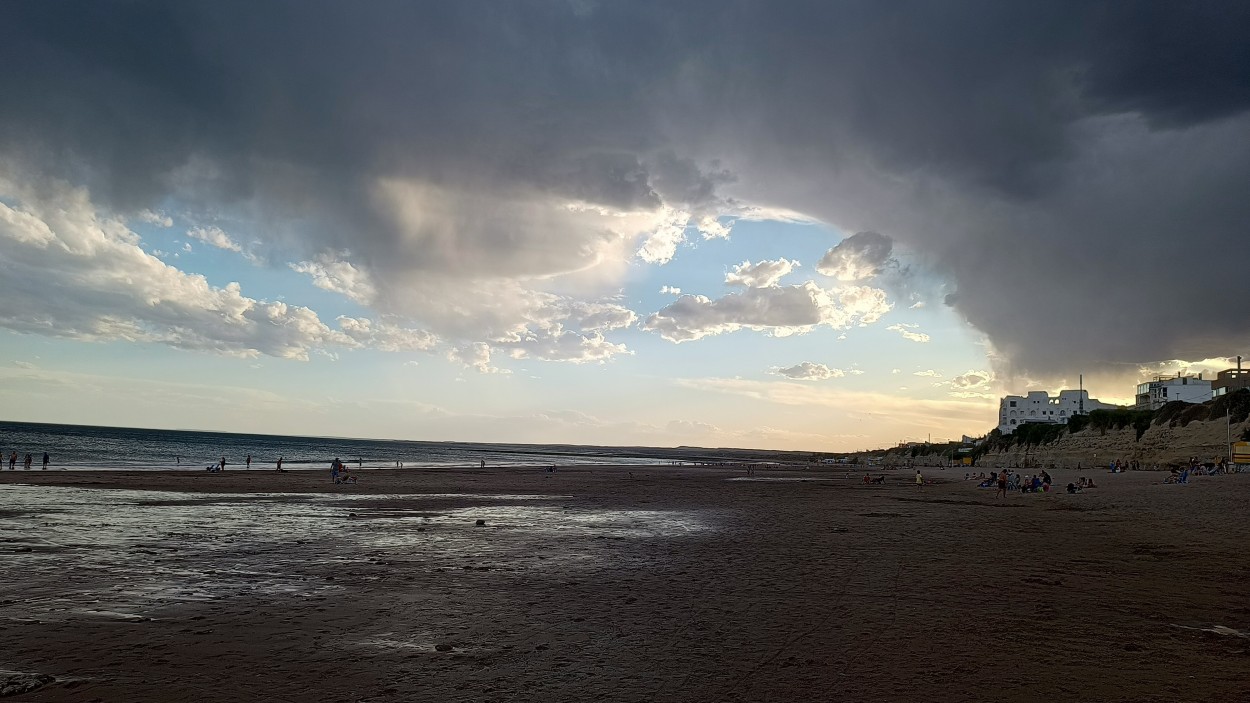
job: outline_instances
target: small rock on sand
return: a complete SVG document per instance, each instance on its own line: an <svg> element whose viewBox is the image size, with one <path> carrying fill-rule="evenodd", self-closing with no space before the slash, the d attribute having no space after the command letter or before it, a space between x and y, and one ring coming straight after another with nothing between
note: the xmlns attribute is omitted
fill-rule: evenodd
<svg viewBox="0 0 1250 703"><path fill-rule="evenodd" d="M50 675L14 672L7 672L0 675L0 697L19 695L31 692L55 681L54 677Z"/></svg>

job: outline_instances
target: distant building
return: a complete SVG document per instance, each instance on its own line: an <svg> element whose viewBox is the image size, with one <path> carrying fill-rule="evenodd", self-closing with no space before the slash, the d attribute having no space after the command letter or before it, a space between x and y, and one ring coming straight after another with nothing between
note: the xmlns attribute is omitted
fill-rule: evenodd
<svg viewBox="0 0 1250 703"><path fill-rule="evenodd" d="M1024 396L1009 395L1001 398L998 429L1002 435L1011 434L1020 425L1028 423L1047 423L1066 424L1072 415L1087 414L1093 410L1102 409L1111 409L1119 407L1089 398L1087 390L1061 390L1057 396L1052 398L1047 391L1030 391Z"/></svg>
<svg viewBox="0 0 1250 703"><path fill-rule="evenodd" d="M1241 357L1237 356L1237 368L1217 372L1217 378L1211 383L1213 399L1227 393L1246 388L1250 388L1250 369L1241 369Z"/></svg>
<svg viewBox="0 0 1250 703"><path fill-rule="evenodd" d="M1155 410L1169 402L1180 401L1191 403L1201 403L1212 399L1212 384L1210 380L1203 380L1202 375L1192 376L1179 374L1174 377L1156 376L1155 380L1142 383L1137 386L1136 401L1135 408Z"/></svg>

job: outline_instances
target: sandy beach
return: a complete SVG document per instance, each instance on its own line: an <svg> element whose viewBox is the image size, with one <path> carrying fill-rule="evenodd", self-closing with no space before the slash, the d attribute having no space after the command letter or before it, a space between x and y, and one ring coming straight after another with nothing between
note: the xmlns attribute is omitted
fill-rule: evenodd
<svg viewBox="0 0 1250 703"><path fill-rule="evenodd" d="M935 484L917 489L906 471L888 472L885 486L866 486L840 469L757 471L704 468L595 467L558 470L365 470L356 485L332 486L326 472L0 472L0 682L21 701L871 701L1225 701L1250 699L1250 563L1243 546L1250 475L1195 477L1188 486L1162 485L1164 474L1087 472L1101 487L1082 494L1011 495L1004 500L963 480L963 470L926 470ZM1075 478L1075 471L1054 471L1059 486Z"/></svg>

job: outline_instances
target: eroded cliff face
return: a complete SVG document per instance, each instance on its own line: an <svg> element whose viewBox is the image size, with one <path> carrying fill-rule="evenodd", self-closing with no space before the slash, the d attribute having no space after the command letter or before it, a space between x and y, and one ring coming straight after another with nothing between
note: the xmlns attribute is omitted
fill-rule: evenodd
<svg viewBox="0 0 1250 703"><path fill-rule="evenodd" d="M1228 456L1227 436L1235 442L1250 428L1250 419L1226 425L1225 417L1208 421L1193 421L1183 426L1178 422L1153 425L1137 440L1135 428L1105 431L1089 428L1074 434L1064 433L1062 437L1051 443L1024 447L1014 446L1005 451L986 453L976 463L976 468L1052 468L1105 467L1117 459L1124 463L1138 461L1142 469L1166 470L1173 466L1187 463L1191 456L1200 460L1218 462L1220 458ZM885 463L889 466L944 466L952 464L949 459L939 454L914 456L891 456Z"/></svg>
<svg viewBox="0 0 1250 703"><path fill-rule="evenodd" d="M1074 434L1065 434L1056 442L1028 447L1013 447L1008 451L985 454L978 462L978 466L990 468L1005 467L1044 467L1051 466L1067 468L1098 466L1104 467L1118 458L1122 463L1136 460L1145 468L1167 469L1170 465L1186 463L1192 456L1204 461L1215 461L1228 455L1227 438L1231 433L1232 441L1238 441L1248 425L1247 421L1227 425L1224 417L1210 421L1193 421L1182 427L1179 423L1153 425L1137 440L1135 429L1109 430L1104 434L1097 429L1089 428Z"/></svg>

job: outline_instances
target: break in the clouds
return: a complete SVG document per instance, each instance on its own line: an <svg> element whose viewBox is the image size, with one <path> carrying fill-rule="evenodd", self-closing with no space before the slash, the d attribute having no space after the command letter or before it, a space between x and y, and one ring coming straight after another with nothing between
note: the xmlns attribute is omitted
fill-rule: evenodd
<svg viewBox="0 0 1250 703"><path fill-rule="evenodd" d="M847 373L841 369L832 368L824 364L805 361L790 367L773 369L775 374L794 380L823 380L844 377Z"/></svg>
<svg viewBox="0 0 1250 703"><path fill-rule="evenodd" d="M735 216L787 211L852 232L882 232L948 282L954 308L987 336L1009 371L1048 374L1105 364L1222 356L1250 340L1240 320L1250 278L1234 274L1222 253L1242 239L1250 211L1244 184L1250 181L1250 5L1240 2L971 2L967 3L743 2L348 3L287 0L248 5L214 2L4 3L0 10L0 166L47 197L64 183L86 190L106 215L167 224L158 207L203 216L227 210L258 234L258 260L295 263L314 280L404 324L496 352L582 359L615 355L602 331L571 326L570 303L610 301L629 266L671 263L692 239L724 238ZM806 285L753 287L717 300L688 296L649 317L647 325L671 339L692 339L738 327L780 332L841 323L842 301ZM62 295L8 297L2 325L49 334L128 329L117 308L133 289L98 279L99 292L66 305ZM835 247L817 269L848 282L865 277L885 251L883 241L860 234ZM186 302L204 346L237 346L235 333L213 321L232 293L215 288ZM0 253L5 263L53 273L67 258L25 241ZM81 267L98 273L106 264L147 275L149 263L108 246ZM40 239L37 226L14 225L27 214L9 207L9 233Z"/></svg>
<svg viewBox="0 0 1250 703"><path fill-rule="evenodd" d="M24 192L23 187L0 178L0 192L9 193L14 205L0 203L0 251L7 266L0 280L0 292L7 304L0 314L0 326L13 330L63 338L94 341L143 341L179 348L250 357L261 355L306 360L312 352L372 347L387 351L425 351L437 341L430 333L389 324L376 324L367 319L339 318L337 329L325 324L312 309L248 297L237 282L216 288L202 276L182 272L142 249L139 238L122 220L99 213L83 189L61 188L52 191L48 200Z"/></svg>

